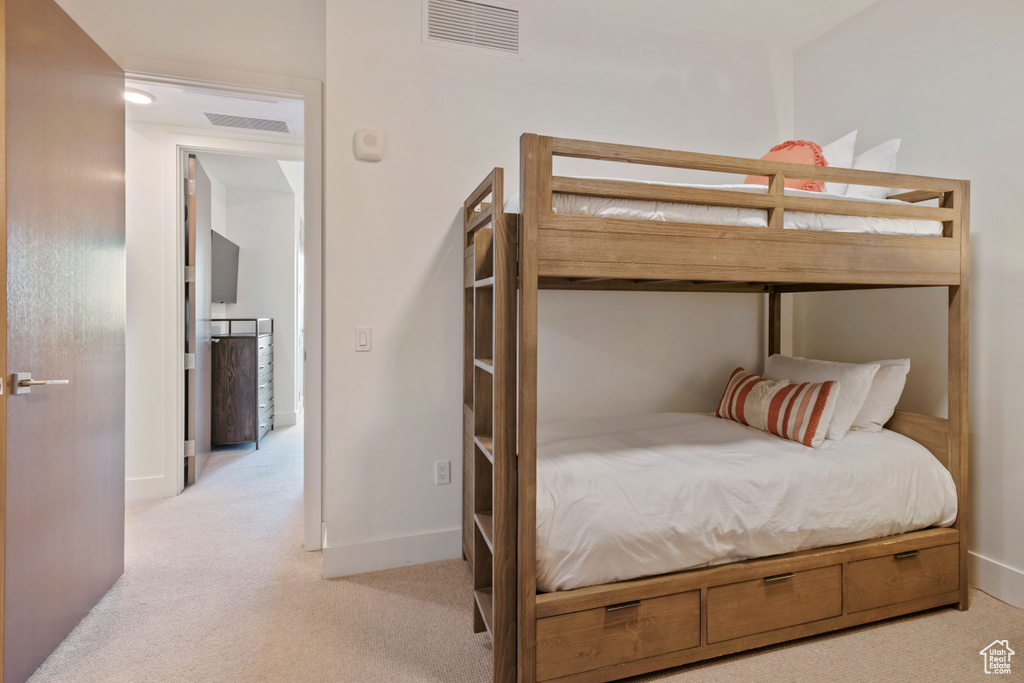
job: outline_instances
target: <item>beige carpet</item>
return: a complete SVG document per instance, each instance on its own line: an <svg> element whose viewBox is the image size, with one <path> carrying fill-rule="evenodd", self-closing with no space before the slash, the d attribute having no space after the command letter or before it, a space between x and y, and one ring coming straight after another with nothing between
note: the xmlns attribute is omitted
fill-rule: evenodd
<svg viewBox="0 0 1024 683"><path fill-rule="evenodd" d="M490 646L486 635L471 634L471 587L468 572L460 559L323 581L319 555L301 549L301 427L273 431L259 451L240 449L217 455L199 483L177 498L128 505L126 571L122 579L42 666L31 680L100 682L191 681L483 682L490 679ZM1024 680L1024 611L974 591L971 611L963 613L948 609L665 672L634 681L987 681L978 652L995 639L1008 639L1016 652L1012 675L998 680Z"/></svg>

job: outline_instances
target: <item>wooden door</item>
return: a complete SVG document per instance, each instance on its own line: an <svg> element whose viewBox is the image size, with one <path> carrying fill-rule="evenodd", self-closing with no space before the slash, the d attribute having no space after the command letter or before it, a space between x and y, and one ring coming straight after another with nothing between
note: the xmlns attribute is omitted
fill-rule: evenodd
<svg viewBox="0 0 1024 683"><path fill-rule="evenodd" d="M192 367L186 371L186 441L188 445L185 466L185 481L187 485L194 483L204 467L211 452L211 345L210 314L212 294L211 289L211 253L212 191L210 179L195 155L188 155L186 255L190 273L186 287L186 352L190 355Z"/></svg>
<svg viewBox="0 0 1024 683"><path fill-rule="evenodd" d="M124 554L125 250L124 128L123 71L51 0L0 0L3 68L0 72L4 101L2 176L4 267L0 361L5 364L0 457L0 493L2 516L2 676L7 683L25 680L122 574ZM30 393L19 393L12 373L30 373L35 380L68 380L67 384L33 386Z"/></svg>

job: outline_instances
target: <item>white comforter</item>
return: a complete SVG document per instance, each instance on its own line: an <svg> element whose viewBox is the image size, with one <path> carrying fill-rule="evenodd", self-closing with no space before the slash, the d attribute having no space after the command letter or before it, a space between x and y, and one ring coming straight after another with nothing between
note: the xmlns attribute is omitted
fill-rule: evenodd
<svg viewBox="0 0 1024 683"><path fill-rule="evenodd" d="M553 209L556 214L605 217L752 227L767 227L767 215L765 210L713 206L615 198L606 198L557 193L553 197ZM935 221L817 214L788 211L784 213L784 227L788 229L904 235L942 236L942 223ZM786 188L785 195L796 197L823 197L831 199L882 204L908 205L900 200L851 198L844 196ZM662 183L682 187L726 190L756 194L767 194L767 186L750 184L718 185L680 184ZM517 196L505 201L505 211L518 214L520 200Z"/></svg>
<svg viewBox="0 0 1024 683"><path fill-rule="evenodd" d="M670 413L560 422L539 427L537 478L537 581L541 591L564 590L690 568L886 536L933 526L950 526L957 510L955 486L947 470L922 446L896 433L851 431L842 441L827 441L821 449L811 449L711 415Z"/></svg>

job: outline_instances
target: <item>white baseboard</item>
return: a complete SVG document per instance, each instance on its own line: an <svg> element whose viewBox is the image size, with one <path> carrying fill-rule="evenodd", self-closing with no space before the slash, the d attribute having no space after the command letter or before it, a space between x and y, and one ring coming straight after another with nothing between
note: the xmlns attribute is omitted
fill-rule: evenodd
<svg viewBox="0 0 1024 683"><path fill-rule="evenodd" d="M969 552L969 561L970 583L985 592L1005 602L1020 607L1024 607L1024 572L973 552Z"/></svg>
<svg viewBox="0 0 1024 683"><path fill-rule="evenodd" d="M298 413L293 411L294 412L274 412L274 426L277 427L295 426L298 422Z"/></svg>
<svg viewBox="0 0 1024 683"><path fill-rule="evenodd" d="M125 484L125 502L166 497L173 497L176 493L176 482L170 481L168 477L162 476L126 479Z"/></svg>
<svg viewBox="0 0 1024 683"><path fill-rule="evenodd" d="M346 545L323 547L323 578L332 578L440 560L457 558L461 556L461 527L437 532L381 539Z"/></svg>

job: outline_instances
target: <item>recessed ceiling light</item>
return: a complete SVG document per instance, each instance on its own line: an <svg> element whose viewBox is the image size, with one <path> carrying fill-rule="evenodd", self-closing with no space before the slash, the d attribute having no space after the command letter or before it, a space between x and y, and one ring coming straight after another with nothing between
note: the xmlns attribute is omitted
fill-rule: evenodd
<svg viewBox="0 0 1024 683"><path fill-rule="evenodd" d="M152 94L138 89L130 88L125 88L124 94L124 98L126 101L138 104L150 104L156 99Z"/></svg>

